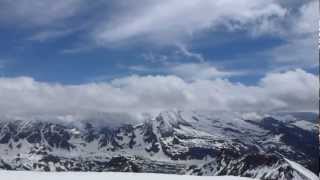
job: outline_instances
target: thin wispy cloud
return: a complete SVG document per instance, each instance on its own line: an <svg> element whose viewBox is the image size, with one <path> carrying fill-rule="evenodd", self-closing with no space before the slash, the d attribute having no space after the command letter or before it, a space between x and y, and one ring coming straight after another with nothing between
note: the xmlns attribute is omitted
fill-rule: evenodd
<svg viewBox="0 0 320 180"><path fill-rule="evenodd" d="M28 40L42 42L49 40L54 39L62 38L71 34L74 33L74 30L67 29L65 30L53 30L38 32L27 39Z"/></svg>
<svg viewBox="0 0 320 180"><path fill-rule="evenodd" d="M279 18L284 18L287 10L272 0L264 1L242 0L237 1L221 0L216 1L204 0L195 0L181 3L181 1L173 0L167 0L163 1L146 1L150 3L139 2L148 6L141 9L138 5L124 11L130 10L130 14L120 12L112 21L107 22L98 27L94 36L99 43L110 43L115 42L141 39L161 44L167 44L178 43L202 31L218 28L220 26L225 26L227 30L231 30L245 27L252 24L258 26L264 22Z"/></svg>

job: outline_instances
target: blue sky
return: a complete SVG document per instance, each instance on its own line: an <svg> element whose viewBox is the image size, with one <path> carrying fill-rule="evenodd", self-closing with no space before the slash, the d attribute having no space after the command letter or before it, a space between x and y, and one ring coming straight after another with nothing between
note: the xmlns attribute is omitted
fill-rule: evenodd
<svg viewBox="0 0 320 180"><path fill-rule="evenodd" d="M40 1L34 0L2 0L0 4L0 75L2 79L15 81L23 77L35 84L44 83L49 86L57 84L63 87L69 87L76 84L79 88L94 83L101 84L106 83L117 87L113 82L121 81L122 86L128 87L130 83L123 84L124 79L144 78L148 77L155 78L159 77L166 78L175 77L190 86L203 81L214 83L220 80L233 86L243 86L247 88L265 88L265 79L271 78L275 74L281 76L299 74L305 76L318 76L318 46L317 41L318 5L316 0L267 0L263 1L249 0L240 0L236 2L228 0L213 1L209 0L192 0L188 1L170 0L159 1L143 0L137 2L120 0L113 0L109 1L99 0L93 2L84 0L59 0L55 1L47 0ZM279 107L288 106L288 102L275 102ZM315 106L308 104L308 109ZM315 84L312 89L318 88ZM158 96L156 92L152 97ZM202 109L205 105L199 105Z"/></svg>
<svg viewBox="0 0 320 180"><path fill-rule="evenodd" d="M161 69L167 68L163 61L150 62L146 57L151 55L155 58L166 57L167 63L175 64L192 63L206 63L218 68L222 71L245 71L240 76L229 78L232 80L252 84L256 83L260 77L270 71L284 70L290 68L302 68L310 72L316 72L316 59L308 60L309 56L303 56L307 59L294 59L285 63L276 63L273 56L277 56L273 49L280 48L304 32L284 32L286 27L295 28L291 23L290 18L298 19L304 15L298 12L288 12L284 15L274 10L253 18L262 19L266 15L270 19L260 21L269 21L270 27L257 27L262 23L257 20L246 20L246 16L238 21L249 21L242 24L229 17L221 18L222 24L212 22L212 27L204 27L194 31L192 35L184 35L184 28L180 34L173 31L180 31L179 25L168 25L172 30L151 29L144 40L143 30L150 28L141 24L141 32L130 36L108 41L109 37L105 38L92 37L96 30L110 32L119 27L125 29L125 24L117 23L115 16L122 16L126 18L126 12L132 10L134 14L141 8L131 4L123 5L123 1L106 3L102 1L91 3L89 7L84 7L87 2L69 0L65 2L52 3L46 1L42 4L33 1L26 3L22 1L3 1L2 9L7 10L1 20L0 29L1 47L0 58L2 63L1 76L8 77L29 76L40 81L70 84L79 84L94 80L105 80L135 74L169 74ZM307 1L301 4L294 3L281 5L274 3L285 11L292 9L300 9L314 2ZM180 45L189 53L199 55L204 60L200 62L197 57L191 57L182 52ZM47 12L37 9L57 6L58 11ZM173 14L172 21L177 20L183 21L182 13ZM144 66L149 69L148 72L131 69L135 66ZM149 1L145 6L150 9L159 4ZM147 36L164 36L163 39L172 37L172 41L159 39ZM316 53L315 48L306 50L305 54ZM179 8L179 3L167 1L162 4L173 4ZM201 3L190 4L196 9L202 6ZM116 26L109 28L100 28L103 24ZM199 26L186 21L184 26ZM204 21L196 20L200 23L210 23L210 18ZM76 9L71 13L64 13L71 8ZM51 13L61 13L61 17L56 17ZM260 29L261 32L252 32L253 29ZM118 36L117 31L109 36ZM314 42L309 41L310 47L314 46ZM144 9L147 17L149 9ZM296 61L306 61L306 63L297 63ZM16 11L25 11L24 15ZM203 16L210 16L206 11ZM137 21L142 18L137 14ZM227 3L223 6L233 6ZM250 8L244 9L250 13ZM42 19L38 16L47 16ZM314 18L310 17L311 24ZM199 14L199 19L204 17ZM114 12L117 8L120 12ZM268 16L274 16L274 20ZM166 18L164 22L171 20ZM225 26L228 20L230 24ZM229 11L234 11L231 7Z"/></svg>

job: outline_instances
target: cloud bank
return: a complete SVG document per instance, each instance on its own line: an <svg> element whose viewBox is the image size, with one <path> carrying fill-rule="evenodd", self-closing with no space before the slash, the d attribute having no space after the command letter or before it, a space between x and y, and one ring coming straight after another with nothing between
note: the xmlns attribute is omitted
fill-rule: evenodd
<svg viewBox="0 0 320 180"><path fill-rule="evenodd" d="M319 82L317 77L300 69L283 73L275 73L269 74L260 80L259 84L255 86L248 86L238 83L233 83L225 79L205 80L195 80L190 82L176 76L132 76L116 79L110 82L100 83L94 83L79 85L68 85L54 84L38 82L33 79L28 77L8 78L0 78L0 114L7 116L25 116L42 115L63 116L74 115L83 116L96 113L126 113L134 115L140 115L143 113L153 113L168 109L185 109L192 110L196 109L211 110L254 111L264 112L285 110L290 111L317 111L318 107L318 98Z"/></svg>

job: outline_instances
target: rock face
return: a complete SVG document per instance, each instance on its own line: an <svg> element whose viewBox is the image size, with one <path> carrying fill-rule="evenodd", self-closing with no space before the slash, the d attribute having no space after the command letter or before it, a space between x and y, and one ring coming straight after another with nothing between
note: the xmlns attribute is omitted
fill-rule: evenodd
<svg viewBox="0 0 320 180"><path fill-rule="evenodd" d="M137 125L127 124L118 127L96 126L87 122L80 125L56 123L45 121L8 120L0 121L0 168L10 170L63 171L92 171L141 172L176 174L209 175L230 175L259 178L267 180L313 179L313 173L318 174L318 141L317 116L313 114L280 114L266 115L254 118L244 114L223 112L200 112L169 111L161 113L157 116ZM302 165L297 168L292 161Z"/></svg>

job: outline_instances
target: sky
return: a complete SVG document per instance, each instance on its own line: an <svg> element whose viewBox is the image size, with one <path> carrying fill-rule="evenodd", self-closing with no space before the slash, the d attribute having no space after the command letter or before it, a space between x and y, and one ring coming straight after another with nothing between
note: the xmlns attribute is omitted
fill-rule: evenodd
<svg viewBox="0 0 320 180"><path fill-rule="evenodd" d="M246 111L318 111L319 70L318 35L319 6L317 0L193 0L186 1L178 0L142 0L138 1L118 0L97 0L93 1L83 0L0 0L0 113L4 115L24 116L37 114L61 116L90 114L99 112L106 113L115 113L128 112L133 113L156 112L166 109L196 109Z"/></svg>

